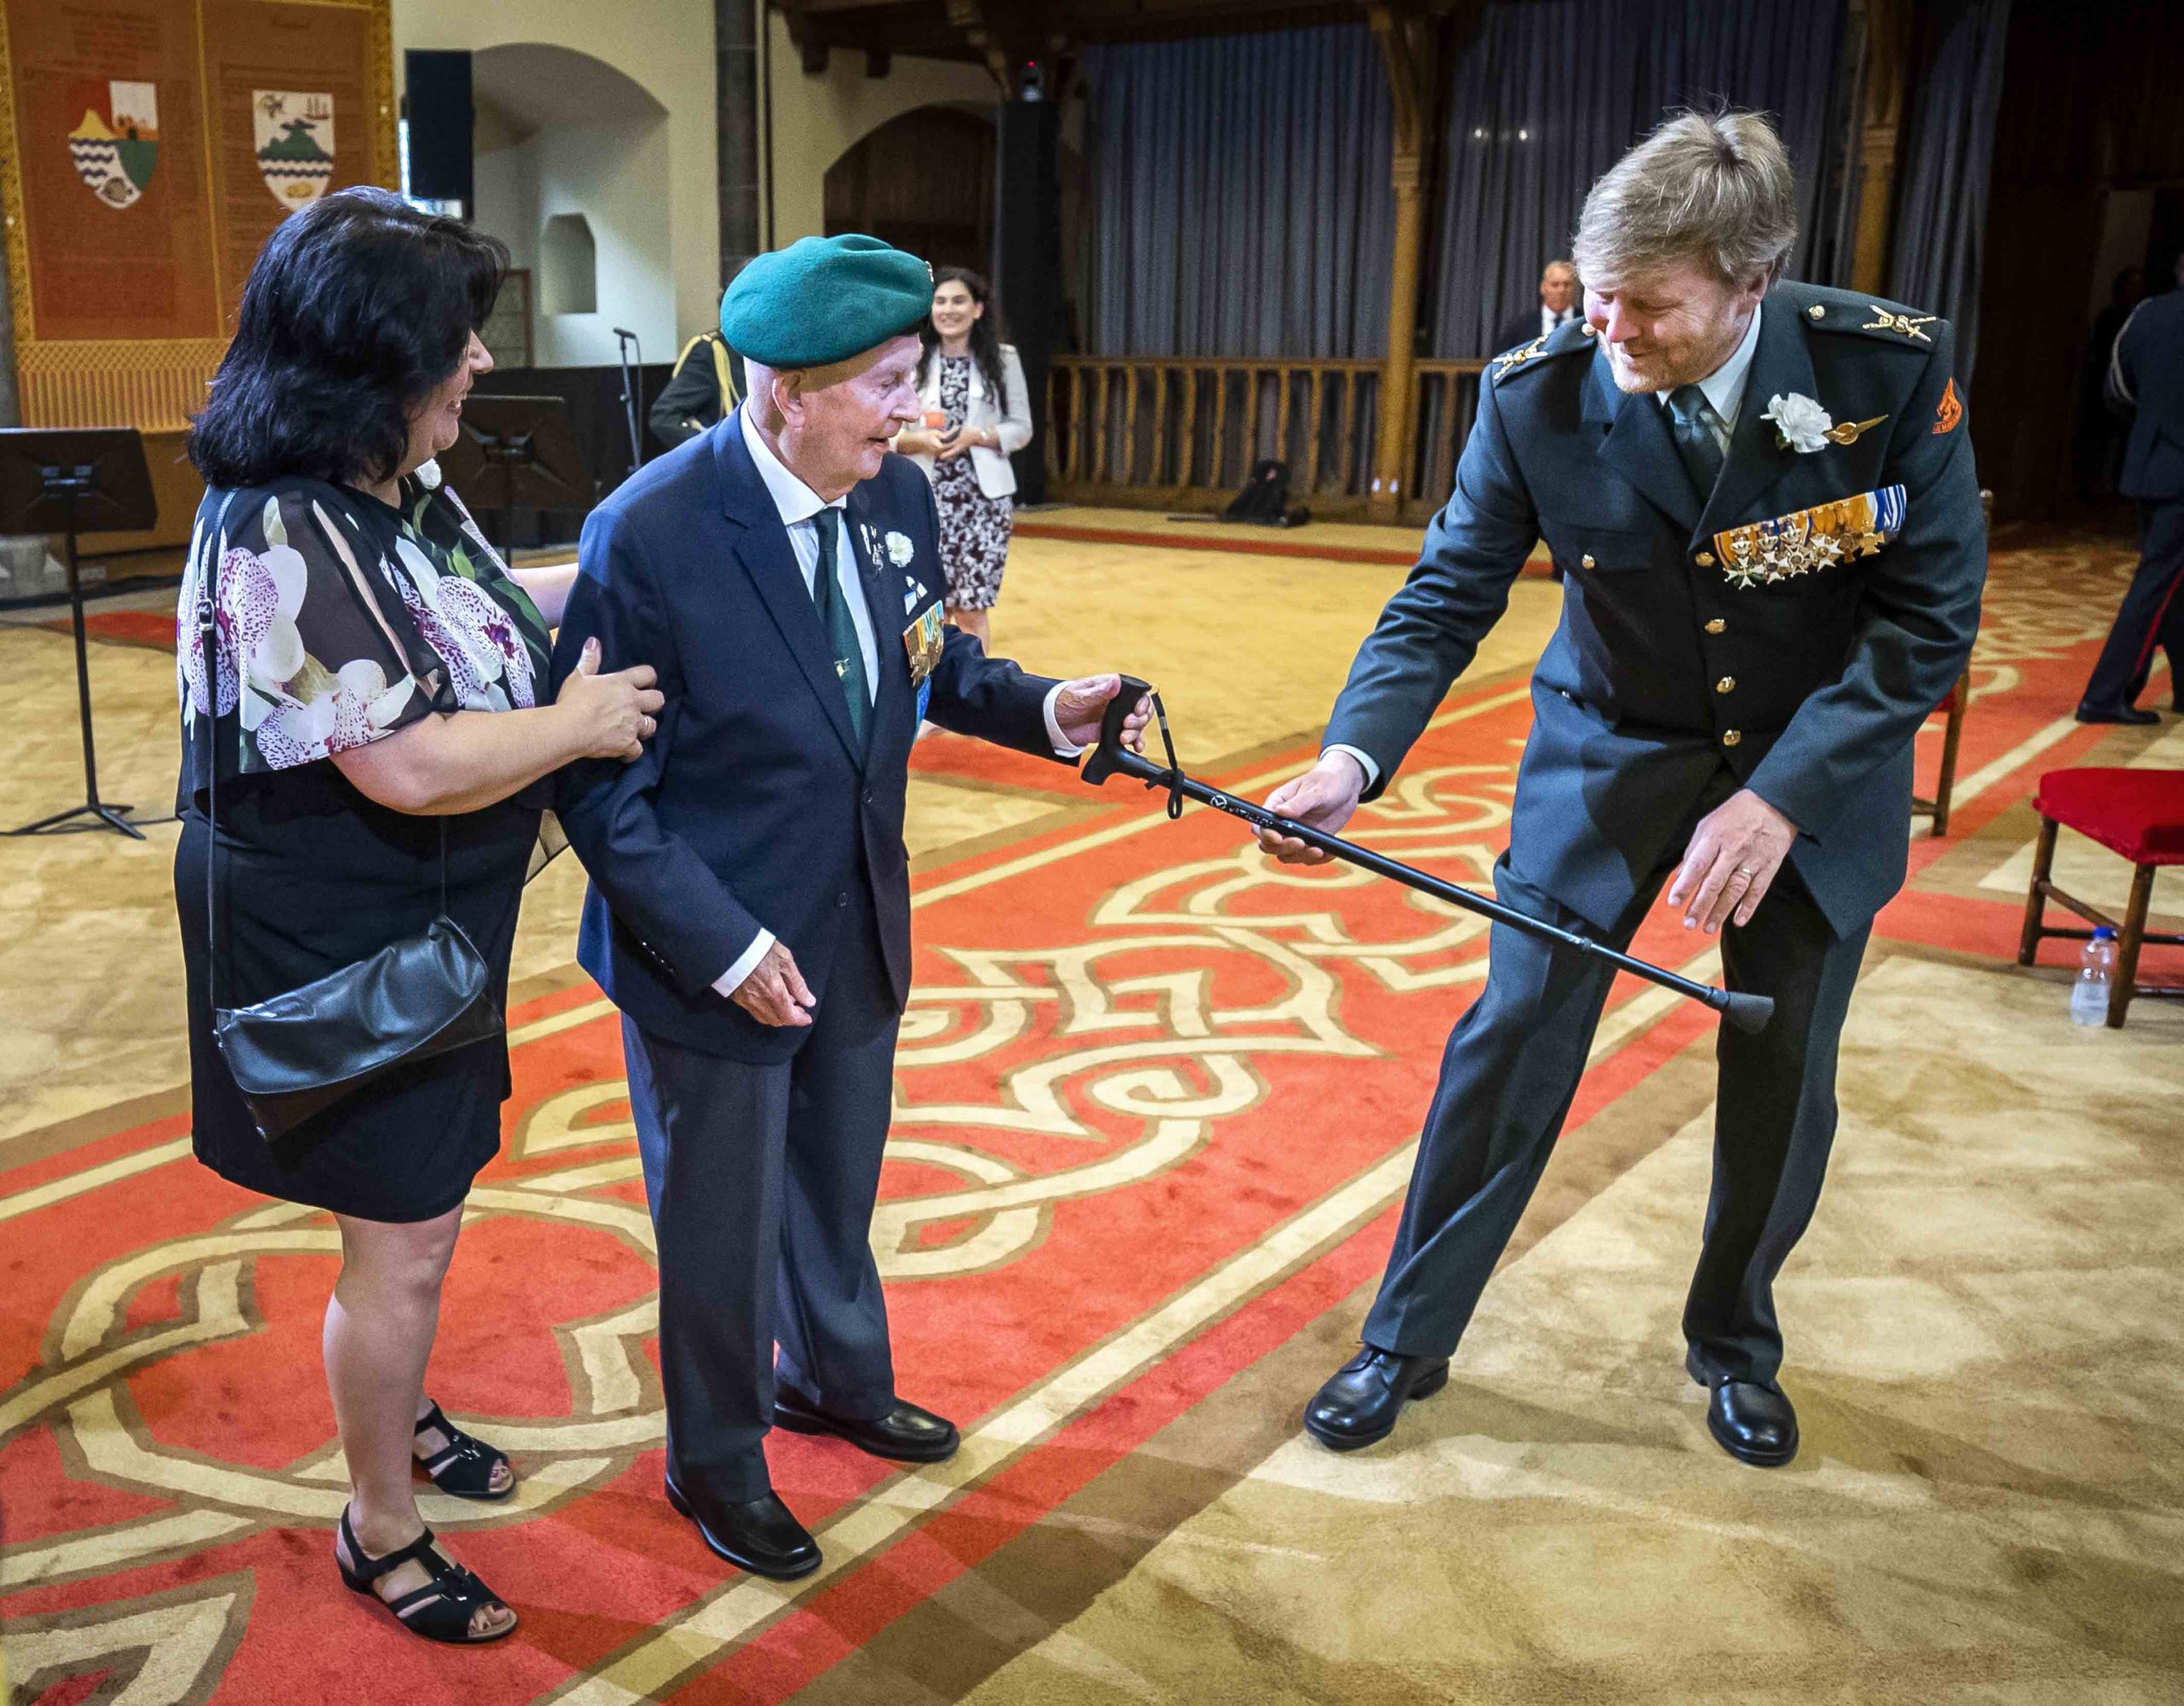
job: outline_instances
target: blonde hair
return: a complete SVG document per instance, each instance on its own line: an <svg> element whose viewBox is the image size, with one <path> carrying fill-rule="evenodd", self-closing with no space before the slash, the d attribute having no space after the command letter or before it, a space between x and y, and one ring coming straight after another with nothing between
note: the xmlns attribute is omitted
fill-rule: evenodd
<svg viewBox="0 0 2184 1706"><path fill-rule="evenodd" d="M1759 113L1728 110L1709 115L1687 110L1672 114L1596 182L1583 205L1571 247L1583 277L1607 284L1661 264L1696 260L1727 283L1740 284L1762 273L1771 281L1780 276L1797 236L1793 177L1788 157L1772 124Z"/></svg>

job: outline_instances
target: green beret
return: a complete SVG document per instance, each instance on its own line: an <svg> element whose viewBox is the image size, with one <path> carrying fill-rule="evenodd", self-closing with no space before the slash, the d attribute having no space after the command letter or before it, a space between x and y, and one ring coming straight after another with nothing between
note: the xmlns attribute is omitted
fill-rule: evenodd
<svg viewBox="0 0 2184 1706"><path fill-rule="evenodd" d="M746 358L777 371L822 367L848 359L921 325L930 312L934 282L929 264L869 235L809 237L751 260L729 285L722 301L719 326L727 345Z"/></svg>

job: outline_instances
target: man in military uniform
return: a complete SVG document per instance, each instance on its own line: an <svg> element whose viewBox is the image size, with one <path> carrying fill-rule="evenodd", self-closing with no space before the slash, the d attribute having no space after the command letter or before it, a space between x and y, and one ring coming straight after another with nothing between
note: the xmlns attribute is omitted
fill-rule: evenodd
<svg viewBox="0 0 2184 1706"><path fill-rule="evenodd" d="M1682 1325L1716 1441L1746 1463L1786 1464L1798 1447L1771 1287L1815 1207L1836 1122L1836 1045L1873 918L1905 876L1914 733L1960 674L1974 638L1984 570L1984 525L1946 323L1860 294L1778 281L1795 235L1791 170L1775 133L1755 114L1674 116L1593 188L1577 236L1587 317L1500 357L1487 378L1450 499L1354 664L1316 769L1275 792L1270 805L1330 831L1382 790L1506 604L1508 586L1540 536L1565 572L1563 618L1533 676L1534 727L1519 769L1508 850L1494 873L1505 903L1623 947L1663 885L1697 950L1716 932L1728 986L1772 996L1775 1016L1762 1034L1720 1033L1713 1193ZM1435 1391L1570 1109L1612 974L1598 961L1496 926L1485 990L1451 1034L1398 1231L1361 1350L1307 1407L1307 1430L1338 1450L1384 1437L1404 1401ZM1294 839L1263 837L1268 850L1296 864L1321 858Z"/></svg>
<svg viewBox="0 0 2184 1706"><path fill-rule="evenodd" d="M701 433L733 412L742 400L736 357L720 334L709 329L691 339L679 355L670 380L651 407L648 418L652 432L665 444L673 449Z"/></svg>

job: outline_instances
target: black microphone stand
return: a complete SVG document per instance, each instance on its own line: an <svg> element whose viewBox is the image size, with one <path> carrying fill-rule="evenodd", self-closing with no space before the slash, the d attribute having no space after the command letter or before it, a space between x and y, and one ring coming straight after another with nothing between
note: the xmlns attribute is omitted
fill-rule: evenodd
<svg viewBox="0 0 2184 1706"><path fill-rule="evenodd" d="M631 450L630 473L634 473L643 463L639 404L642 347L636 333L615 327L622 388L621 398Z"/></svg>

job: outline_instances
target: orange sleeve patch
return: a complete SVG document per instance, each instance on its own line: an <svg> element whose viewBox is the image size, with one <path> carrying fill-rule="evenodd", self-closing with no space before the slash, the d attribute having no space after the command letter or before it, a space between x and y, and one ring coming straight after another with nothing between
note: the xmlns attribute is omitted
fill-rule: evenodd
<svg viewBox="0 0 2184 1706"><path fill-rule="evenodd" d="M1936 423L1931 429L1932 435L1943 435L1954 430L1960 421L1964 412L1963 406L1957 396L1952 377L1946 384L1944 392L1937 405Z"/></svg>

